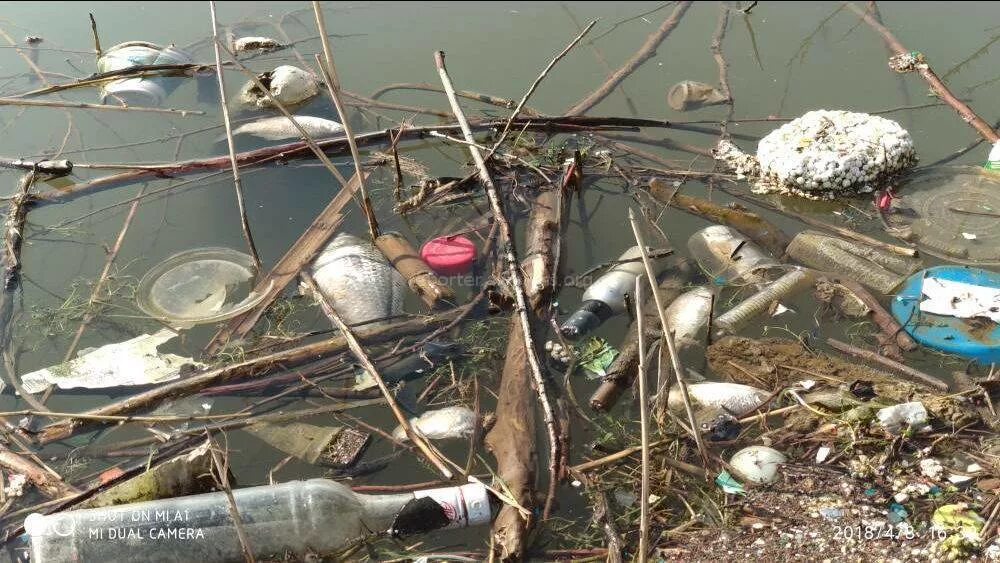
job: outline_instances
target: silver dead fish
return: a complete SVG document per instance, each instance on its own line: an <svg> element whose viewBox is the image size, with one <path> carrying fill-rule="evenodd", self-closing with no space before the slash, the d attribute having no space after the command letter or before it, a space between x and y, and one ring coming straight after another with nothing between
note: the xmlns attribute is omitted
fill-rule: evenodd
<svg viewBox="0 0 1000 563"><path fill-rule="evenodd" d="M685 349L697 346L702 343L704 334L707 330L714 294L708 287L700 286L685 293L676 298L666 309L666 318L670 327L674 334L675 343L679 349Z"/></svg>
<svg viewBox="0 0 1000 563"><path fill-rule="evenodd" d="M754 411L766 404L770 394L766 391L749 386L740 384L720 382L703 382L688 385L687 389L695 410L702 408L719 408L724 410L735 417L741 417ZM668 400L668 408L682 413L684 409L683 400L677 386L671 388Z"/></svg>
<svg viewBox="0 0 1000 563"><path fill-rule="evenodd" d="M466 438L472 435L475 430L477 419L476 414L465 406L454 406L426 412L419 417L410 419L411 426L426 438L431 439ZM408 438L400 425L393 432L393 437L398 440L404 441Z"/></svg>
<svg viewBox="0 0 1000 563"><path fill-rule="evenodd" d="M323 295L347 324L353 325L397 315L402 312L406 284L403 278L371 243L347 233L340 233L323 249L309 269Z"/></svg>
<svg viewBox="0 0 1000 563"><path fill-rule="evenodd" d="M276 140L292 138L301 138L301 134L286 116L278 116L258 120L240 125L233 130L233 135L245 135L252 136L267 140ZM339 134L345 131L340 123L326 119L312 116L296 115L294 119L310 137L321 137ZM222 141L226 137L221 137Z"/></svg>
<svg viewBox="0 0 1000 563"><path fill-rule="evenodd" d="M677 111L686 111L698 109L706 106L722 104L728 102L728 98L711 85L694 81L682 81L671 88L667 94L668 106Z"/></svg>

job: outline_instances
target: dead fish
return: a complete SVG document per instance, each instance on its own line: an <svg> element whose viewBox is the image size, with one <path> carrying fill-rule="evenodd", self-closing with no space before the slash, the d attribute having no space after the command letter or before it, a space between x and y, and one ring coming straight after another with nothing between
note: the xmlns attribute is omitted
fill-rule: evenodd
<svg viewBox="0 0 1000 563"><path fill-rule="evenodd" d="M464 406L454 406L426 412L419 417L410 419L410 423L413 429L429 439L467 438L472 435L478 422L475 412ZM401 425L394 430L392 435L396 440L404 441L408 439L402 427Z"/></svg>
<svg viewBox="0 0 1000 563"><path fill-rule="evenodd" d="M766 391L742 384L719 382L704 382L687 385L693 409L706 409L719 408L723 409L734 417L741 417L756 410L766 404L770 394ZM680 412L684 411L683 399L677 386L671 388L668 400L668 408Z"/></svg>
<svg viewBox="0 0 1000 563"><path fill-rule="evenodd" d="M728 97L709 84L693 81L682 81L671 88L667 94L668 105L673 109L679 111L686 111L698 109L706 106L722 104L729 101Z"/></svg>
<svg viewBox="0 0 1000 563"><path fill-rule="evenodd" d="M278 50L284 48L284 45L271 38L265 37L241 37L232 41L232 48L234 53L253 52L269 52Z"/></svg>
<svg viewBox="0 0 1000 563"><path fill-rule="evenodd" d="M272 98L282 105L292 105L301 103L319 94L319 84L317 78L311 73L300 68L288 65L282 65L271 71L257 75L257 79L267 88ZM242 103L260 108L268 108L275 107L270 98L261 90L254 81L250 81L241 90L239 98Z"/></svg>
<svg viewBox="0 0 1000 563"><path fill-rule="evenodd" d="M240 125L233 130L233 136L246 135L268 140L278 140L292 138L301 138L301 134L286 116L278 116L258 120ZM298 124L309 136L314 138L335 135L343 132L343 127L340 123L326 119L312 116L296 115L295 120ZM225 140L224 135L217 140L217 142Z"/></svg>
<svg viewBox="0 0 1000 563"><path fill-rule="evenodd" d="M370 242L346 233L340 233L323 249L311 266L311 273L323 295L347 324L354 325L398 315L402 312L406 284L404 279L388 262L379 250Z"/></svg>
<svg viewBox="0 0 1000 563"><path fill-rule="evenodd" d="M701 286L686 292L675 299L666 309L666 318L670 327L674 334L675 343L679 349L684 349L694 347L704 342L702 337L707 330L714 294L709 288Z"/></svg>

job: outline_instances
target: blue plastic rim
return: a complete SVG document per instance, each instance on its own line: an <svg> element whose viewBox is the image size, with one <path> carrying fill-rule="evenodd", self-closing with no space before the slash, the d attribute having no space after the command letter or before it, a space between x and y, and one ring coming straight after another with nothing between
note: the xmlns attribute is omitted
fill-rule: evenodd
<svg viewBox="0 0 1000 563"><path fill-rule="evenodd" d="M919 304L922 299L922 286L924 278L936 278L982 286L1000 288L1000 273L964 266L938 266L918 272L906 280L891 303L891 312L909 334L919 343L930 348L972 359L984 364L1000 363L1000 326L986 318L964 319L927 313L919 310Z"/></svg>

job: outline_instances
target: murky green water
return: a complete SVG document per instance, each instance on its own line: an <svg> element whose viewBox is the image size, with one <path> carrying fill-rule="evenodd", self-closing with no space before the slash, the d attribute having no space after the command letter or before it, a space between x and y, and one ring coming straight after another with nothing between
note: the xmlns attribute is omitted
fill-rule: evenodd
<svg viewBox="0 0 1000 563"><path fill-rule="evenodd" d="M366 95L392 82L439 83L431 54L444 50L455 86L517 100L547 62L579 31L576 23L601 18L589 37L552 71L528 105L544 113L559 114L601 83L608 73L599 56L617 69L673 9L653 3L328 3L326 11L341 81L346 90ZM31 211L24 253L24 288L18 320L18 372L24 373L60 362L78 324L59 309L70 296L86 300L136 193L184 184L173 192L144 199L115 264L113 307L85 333L80 348L122 340L157 329L131 302L128 288L150 268L173 253L201 246L244 247L231 177L224 171L208 178L192 176L120 187ZM888 69L882 40L845 9L820 28L839 3L763 3L749 17L733 13L724 42L737 118L793 117L812 109L848 109L868 112L932 103L925 83L915 76L894 76ZM165 106L206 112L186 117L151 113L0 107L0 156L14 158L58 153L77 163L163 162L225 154L214 78L188 81L170 96ZM134 39L189 47L195 61L212 64L208 3L25 3L5 3L0 26L55 83L96 72L88 11L96 17L103 47ZM884 3L880 12L903 44L925 54L942 77L989 122L1000 116L995 38L1000 31L1000 12L990 3ZM680 114L665 104L665 90L680 80L718 81L718 69L708 48L719 11L716 3L697 3L647 63L589 115L679 120L716 120L726 116L725 106ZM265 266L276 261L339 189L326 170L310 161L244 173L248 218ZM568 235L567 264L575 272L618 255L633 240L624 225L627 203L621 180L592 184L583 206L591 216L584 226L575 209ZM220 22L243 34L279 36L279 25L310 64L321 49L307 3L225 2L218 5ZM892 113L911 132L923 163L940 159L978 138L946 105ZM475 211L468 207L438 210L403 223L391 213L392 175L377 172L372 190L382 226L401 230L415 242L457 230ZM261 484L283 455L240 433L231 433L234 470L242 485ZM407 144L405 154L426 164L432 177L464 175L465 152L433 142ZM14 48L0 39L0 95L10 96L43 86ZM815 330L830 336L853 335L856 326L814 326L811 303L806 298L794 304L800 313L771 321L769 334ZM406 457L382 472L358 479L358 483L401 483L434 479L430 469ZM401 117L432 125L438 118L388 110L356 112L352 120L357 131L382 130ZM673 210L662 213L658 224L679 248L703 222ZM104 395L59 392L48 403L56 411L82 410L108 400ZM393 91L383 100L447 110L445 97L431 92ZM714 145L713 135L657 129L646 134L702 147ZM706 157L646 146L681 167L711 168ZM213 332L209 326L188 332L176 351L195 355ZM296 59L288 51L256 57L249 65L259 72ZM583 518L588 514L575 492L566 491L560 516ZM275 475L278 480L319 475L322 470L292 462ZM773 128L771 123L732 124L730 131L753 140ZM295 316L297 330L327 327L324 317L310 309ZM97 103L97 89L82 88L46 98ZM322 95L297 113L334 118L336 113ZM367 409L365 420L389 430L395 424L384 410ZM507 110L465 101L468 113L502 117ZM608 322L598 333L617 344L626 320ZM217 398L213 412L243 406L257 398ZM247 79L236 69L225 74L231 99ZM812 211L834 223L861 213L848 208L843 216L815 206ZM363 235L363 217L354 209L342 228ZM580 290L568 287L559 298L565 310L575 306ZM1 194L13 193L18 176L5 170ZM981 146L955 162L977 164L986 156ZM0 402L5 411L24 407L8 390ZM586 398L594 384L576 377L576 395ZM114 171L77 169L75 182ZM44 38L33 53L23 43L28 35ZM485 535L469 534L467 547L481 548ZM465 459L464 445L444 448L455 459ZM392 449L379 443L367 454L371 459ZM802 226L777 216L776 221L793 232ZM408 311L422 311L418 299L408 298ZM262 142L240 141L239 149L263 146ZM107 439L142 435L121 430ZM698 195L706 189L691 182L686 188ZM751 150L755 141L739 138L738 143ZM344 159L337 160L346 175L351 171ZM585 433L573 437L581 445L589 438ZM855 203L870 214L868 201ZM570 460L581 460L582 447Z"/></svg>

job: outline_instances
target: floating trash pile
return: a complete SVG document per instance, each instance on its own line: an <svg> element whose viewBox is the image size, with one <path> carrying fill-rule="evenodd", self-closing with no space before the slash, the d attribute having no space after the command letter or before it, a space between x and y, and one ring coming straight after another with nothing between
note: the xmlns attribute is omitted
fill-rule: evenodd
<svg viewBox="0 0 1000 563"><path fill-rule="evenodd" d="M843 111L816 110L811 111L771 132L759 142L755 159L743 154L730 142L724 141L716 151L716 157L729 165L741 176L754 178L754 192L791 194L812 199L827 199L873 192L893 176L915 164L917 160L913 142L908 132L895 122L875 115Z"/></svg>

